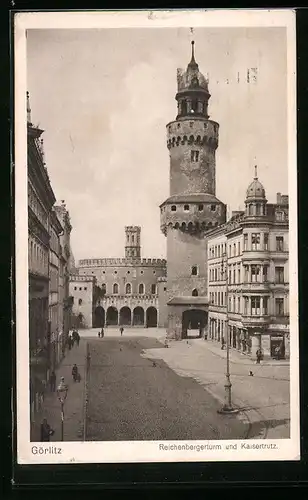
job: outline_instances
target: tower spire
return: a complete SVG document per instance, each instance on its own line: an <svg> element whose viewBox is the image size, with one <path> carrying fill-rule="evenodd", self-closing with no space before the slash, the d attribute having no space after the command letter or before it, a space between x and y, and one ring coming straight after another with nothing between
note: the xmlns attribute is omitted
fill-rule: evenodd
<svg viewBox="0 0 308 500"><path fill-rule="evenodd" d="M257 172L257 166L256 164L254 168L255 170L255 174L254 179L257 180L258 179Z"/></svg>
<svg viewBox="0 0 308 500"><path fill-rule="evenodd" d="M31 113L30 102L29 93L27 90L26 94L27 100L27 122L30 124L32 124L31 119Z"/></svg>
<svg viewBox="0 0 308 500"><path fill-rule="evenodd" d="M194 50L194 46L195 42L193 41L191 41L192 51L191 60L188 66L194 68L198 68L198 65L195 60Z"/></svg>

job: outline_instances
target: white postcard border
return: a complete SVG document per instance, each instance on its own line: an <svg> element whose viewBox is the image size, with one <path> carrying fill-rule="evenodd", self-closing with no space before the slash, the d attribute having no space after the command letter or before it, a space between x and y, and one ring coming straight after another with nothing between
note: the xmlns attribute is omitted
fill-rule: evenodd
<svg viewBox="0 0 308 500"><path fill-rule="evenodd" d="M295 11L290 9L280 10L233 10L150 11L104 12L40 12L15 14L14 42L15 46L15 184L16 270L16 299L17 431L17 460L19 464L93 463L223 461L249 461L300 460L300 454L298 324L298 274L297 251L297 160L296 137L296 50ZM271 440L199 441L161 441L90 442L38 443L30 442L29 386L28 291L28 229L27 206L27 150L26 109L27 74L26 61L26 29L53 29L141 27L186 27L266 27L283 26L287 28L288 98L288 147L290 217L289 215L291 239L289 248L290 292L290 369L291 424L290 439ZM173 446L184 446L180 451Z"/></svg>

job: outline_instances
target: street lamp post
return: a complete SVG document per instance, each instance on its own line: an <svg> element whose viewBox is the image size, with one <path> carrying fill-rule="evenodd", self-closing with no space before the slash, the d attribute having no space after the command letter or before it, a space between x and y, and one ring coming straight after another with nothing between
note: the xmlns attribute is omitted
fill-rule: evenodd
<svg viewBox="0 0 308 500"><path fill-rule="evenodd" d="M222 277L225 273L226 300L226 337L226 370L225 395L225 402L223 406L219 411L219 413L234 413L238 412L238 409L234 408L232 404L232 390L231 392L232 384L230 378L230 347L229 324L229 315L228 304L229 300L228 291L228 268L227 253L223 253L223 259L221 265L221 271Z"/></svg>
<svg viewBox="0 0 308 500"><path fill-rule="evenodd" d="M59 385L57 389L57 395L61 405L61 441L65 440L64 439L64 404L67 397L68 391L68 386L64 381L64 377L61 377L61 380Z"/></svg>

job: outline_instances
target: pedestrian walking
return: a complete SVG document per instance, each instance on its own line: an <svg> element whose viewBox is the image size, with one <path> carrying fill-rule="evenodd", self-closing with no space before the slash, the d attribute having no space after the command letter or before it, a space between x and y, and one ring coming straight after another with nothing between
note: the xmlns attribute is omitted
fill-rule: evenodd
<svg viewBox="0 0 308 500"><path fill-rule="evenodd" d="M55 392L56 388L56 376L55 371L52 371L50 377L49 382L50 384L50 388L51 392Z"/></svg>
<svg viewBox="0 0 308 500"><path fill-rule="evenodd" d="M225 340L226 339L222 338L221 345L221 350L224 350L225 344Z"/></svg>
<svg viewBox="0 0 308 500"><path fill-rule="evenodd" d="M74 364L72 369L72 373L73 381L76 382L78 380L79 376L78 368L76 364Z"/></svg>
<svg viewBox="0 0 308 500"><path fill-rule="evenodd" d="M257 357L256 362L258 364L260 364L262 357L262 353L260 349L259 348L256 352L256 359Z"/></svg>
<svg viewBox="0 0 308 500"><path fill-rule="evenodd" d="M80 336L77 330L76 334L76 338L77 346L79 346L80 340Z"/></svg>
<svg viewBox="0 0 308 500"><path fill-rule="evenodd" d="M41 442L45 442L50 441L50 436L54 434L54 431L48 423L46 418L44 418L42 423L41 424Z"/></svg>
<svg viewBox="0 0 308 500"><path fill-rule="evenodd" d="M72 338L70 334L68 337L68 347L70 351L72 347Z"/></svg>
<svg viewBox="0 0 308 500"><path fill-rule="evenodd" d="M99 330L98 335L99 339L101 336L101 332Z"/></svg>
<svg viewBox="0 0 308 500"><path fill-rule="evenodd" d="M104 328L102 327L100 334L101 338L105 337L104 336Z"/></svg>
<svg viewBox="0 0 308 500"><path fill-rule="evenodd" d="M120 330L121 337L123 335L124 329L121 325Z"/></svg>

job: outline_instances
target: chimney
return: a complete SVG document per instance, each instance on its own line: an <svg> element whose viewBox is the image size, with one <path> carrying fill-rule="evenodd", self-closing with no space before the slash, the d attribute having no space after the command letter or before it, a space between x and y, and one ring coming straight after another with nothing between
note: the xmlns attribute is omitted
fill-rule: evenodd
<svg viewBox="0 0 308 500"><path fill-rule="evenodd" d="M282 201L281 198L281 194L279 191L277 194L277 205L280 205Z"/></svg>

